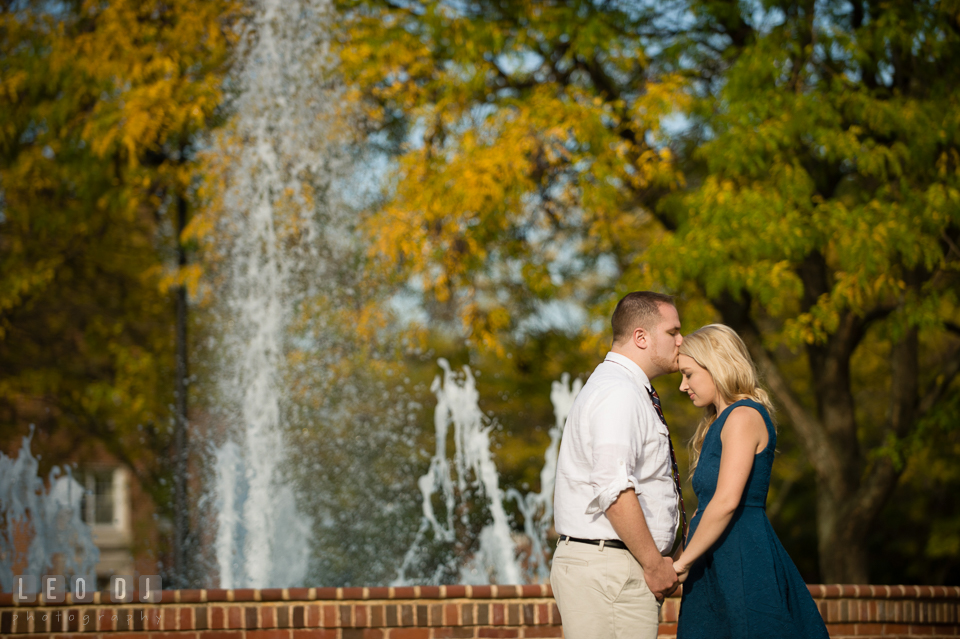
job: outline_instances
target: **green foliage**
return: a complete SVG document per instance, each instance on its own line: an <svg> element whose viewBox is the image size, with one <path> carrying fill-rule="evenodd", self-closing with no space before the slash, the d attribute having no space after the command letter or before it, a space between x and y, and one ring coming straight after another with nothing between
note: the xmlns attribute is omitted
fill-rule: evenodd
<svg viewBox="0 0 960 639"><path fill-rule="evenodd" d="M161 502L164 488L156 479L168 472L163 461L173 389L174 303L167 289L179 278L172 258L177 239L171 229L177 198L187 198L193 169L191 144L218 120L222 78L230 47L229 26L237 7L229 0L157 2L134 0L105 3L79 0L65 3L0 2L0 371L0 419L5 443L11 444L33 421L39 425L38 443L48 442L57 454L46 457L52 462L89 455L100 444L132 468Z"/></svg>
<svg viewBox="0 0 960 639"><path fill-rule="evenodd" d="M817 486L818 512L832 514L817 528L822 580L867 580L869 563L860 541L872 533L893 492L916 484L898 479L929 450L919 434L950 423L949 408L957 394L957 305L960 228L960 13L954 3L690 1L620 9L615 4L536 1L455 5L433 2L397 4L372 0L341 3L349 22L344 35L344 67L378 128L397 142L395 180L371 226L374 258L401 281L412 276L436 301L450 300L479 349L504 353L522 321L548 299L574 300L603 321L621 293L643 287L677 291L687 331L703 322L721 320L742 333L782 408L781 423L794 429L771 496ZM585 328L578 348L595 356L604 349L604 332ZM679 110L688 126L671 139L658 129L662 118ZM777 525L789 527L810 515L783 504ZM937 553L952 547L948 538L921 524Z"/></svg>

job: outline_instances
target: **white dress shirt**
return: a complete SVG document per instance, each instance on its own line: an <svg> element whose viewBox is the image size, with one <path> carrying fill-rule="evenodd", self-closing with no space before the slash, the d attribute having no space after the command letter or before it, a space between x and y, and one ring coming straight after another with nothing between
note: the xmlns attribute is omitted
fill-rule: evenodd
<svg viewBox="0 0 960 639"><path fill-rule="evenodd" d="M653 539L662 554L669 552L673 546L679 522L678 498L671 472L668 429L658 417L647 390L651 385L644 371L627 357L611 352L592 374L576 398L568 415L560 446L554 504L556 529L559 534L577 538L599 540L620 539L604 512L623 491L633 487Z"/></svg>

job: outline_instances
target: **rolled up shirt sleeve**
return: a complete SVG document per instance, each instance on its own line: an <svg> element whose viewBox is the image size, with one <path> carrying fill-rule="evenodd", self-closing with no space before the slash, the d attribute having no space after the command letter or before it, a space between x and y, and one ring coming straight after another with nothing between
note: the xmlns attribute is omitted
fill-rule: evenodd
<svg viewBox="0 0 960 639"><path fill-rule="evenodd" d="M635 468L638 463L642 437L639 408L636 390L625 386L612 388L594 401L589 414L590 428L594 443L591 470L589 479L593 496L586 509L585 514L605 512L616 500L621 492L632 488L639 494L640 483L634 475Z"/></svg>

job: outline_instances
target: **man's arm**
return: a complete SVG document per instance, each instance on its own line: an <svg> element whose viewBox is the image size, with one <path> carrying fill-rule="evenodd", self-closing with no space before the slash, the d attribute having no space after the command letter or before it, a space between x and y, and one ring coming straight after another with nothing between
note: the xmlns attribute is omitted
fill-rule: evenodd
<svg viewBox="0 0 960 639"><path fill-rule="evenodd" d="M641 565L647 585L660 602L678 587L678 580L671 558L662 556L653 539L634 490L631 488L620 493L616 500L608 508L605 513L617 534Z"/></svg>

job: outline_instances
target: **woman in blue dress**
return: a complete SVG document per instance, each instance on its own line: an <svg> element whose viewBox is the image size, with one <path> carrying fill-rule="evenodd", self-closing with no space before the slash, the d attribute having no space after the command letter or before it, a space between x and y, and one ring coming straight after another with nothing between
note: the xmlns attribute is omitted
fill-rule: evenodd
<svg viewBox="0 0 960 639"><path fill-rule="evenodd" d="M699 506L691 522L687 545L674 564L683 588L677 635L678 639L828 639L825 624L801 576L771 527L765 508L777 436L772 418L773 408L766 392L759 387L755 367L741 338L728 326L713 324L684 337L678 361L682 378L680 390L687 393L695 405L706 410L691 443L691 472Z"/></svg>

